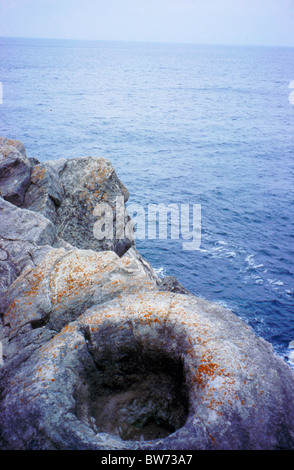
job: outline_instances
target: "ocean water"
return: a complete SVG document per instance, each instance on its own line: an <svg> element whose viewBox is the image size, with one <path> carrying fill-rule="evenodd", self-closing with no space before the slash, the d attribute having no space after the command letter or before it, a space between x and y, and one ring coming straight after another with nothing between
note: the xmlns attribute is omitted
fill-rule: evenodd
<svg viewBox="0 0 294 470"><path fill-rule="evenodd" d="M201 244L199 250L183 251L181 239L150 240L146 237L137 241L137 247L158 271L166 275L175 275L182 284L196 295L226 305L251 326L257 334L271 343L276 353L288 360L289 342L294 339L294 212L293 186L294 168L294 107L289 100L289 82L294 79L294 48L240 47L18 39L0 38L0 80L3 86L3 98L0 107L0 135L21 140L25 144L28 156L42 160L92 155L108 158L113 163L118 175L130 192L130 203L137 203L146 208L150 204L201 204Z"/></svg>

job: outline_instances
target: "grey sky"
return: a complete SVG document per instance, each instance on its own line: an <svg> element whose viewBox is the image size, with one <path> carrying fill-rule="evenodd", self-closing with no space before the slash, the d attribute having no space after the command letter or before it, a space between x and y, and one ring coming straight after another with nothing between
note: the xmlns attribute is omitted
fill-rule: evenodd
<svg viewBox="0 0 294 470"><path fill-rule="evenodd" d="M81 39L118 40L168 42L182 42L212 44L277 45L294 46L294 0L0 0L0 36L33 37Z"/></svg>

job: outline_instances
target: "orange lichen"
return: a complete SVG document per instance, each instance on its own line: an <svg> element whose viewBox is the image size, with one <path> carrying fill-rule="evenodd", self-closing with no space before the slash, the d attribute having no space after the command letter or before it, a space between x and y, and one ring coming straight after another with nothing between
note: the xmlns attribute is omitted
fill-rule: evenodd
<svg viewBox="0 0 294 470"><path fill-rule="evenodd" d="M217 374L217 370L220 369L218 365L214 363L202 363L204 364L200 364L195 375L194 376L194 382L195 382L203 387L205 383L208 378L215 378Z"/></svg>
<svg viewBox="0 0 294 470"><path fill-rule="evenodd" d="M20 141L19 141L12 139L5 139L1 147L1 152L4 157L7 157L11 152L11 148L9 147L16 147L19 143L20 145Z"/></svg>
<svg viewBox="0 0 294 470"><path fill-rule="evenodd" d="M101 282L103 275L113 269L110 260L108 265L100 254L95 254L85 257L75 255L70 257L66 257L58 263L56 265L50 276L50 286L52 294L51 300L53 305L60 309L64 300L78 295L86 289L88 290L97 285Z"/></svg>
<svg viewBox="0 0 294 470"><path fill-rule="evenodd" d="M5 142L6 145L12 145L14 146L20 142L14 139L7 139Z"/></svg>
<svg viewBox="0 0 294 470"><path fill-rule="evenodd" d="M46 173L46 168L41 165L36 165L33 169L31 175L31 179L32 183L37 183L38 181L43 179Z"/></svg>

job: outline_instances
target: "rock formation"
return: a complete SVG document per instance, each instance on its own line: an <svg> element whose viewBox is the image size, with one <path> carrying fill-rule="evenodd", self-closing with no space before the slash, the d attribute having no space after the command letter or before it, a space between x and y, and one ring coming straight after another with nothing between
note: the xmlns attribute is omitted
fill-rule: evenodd
<svg viewBox="0 0 294 470"><path fill-rule="evenodd" d="M279 357L274 354L271 345L255 335L249 327L230 311L220 306L193 296L173 278L159 279L149 263L140 256L131 237L123 240L97 240L93 234L93 211L97 203L105 200L115 210L115 199L118 195L127 201L128 194L109 161L92 157L64 159L42 163L33 158L28 159L23 144L17 141L0 138L0 304L1 312L0 335L3 357L0 367L0 449L50 449L75 450L82 449L180 449L294 449L294 375L292 369Z"/></svg>

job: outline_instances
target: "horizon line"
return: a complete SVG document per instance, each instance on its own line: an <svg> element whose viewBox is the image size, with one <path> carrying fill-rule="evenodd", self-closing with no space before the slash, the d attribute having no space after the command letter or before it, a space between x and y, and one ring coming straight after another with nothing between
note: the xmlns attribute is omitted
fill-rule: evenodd
<svg viewBox="0 0 294 470"><path fill-rule="evenodd" d="M104 42L125 43L148 44L175 45L207 46L220 47L250 47L273 48L294 48L294 45L253 44L233 43L214 43L179 41L157 41L153 40L117 39L106 39L74 38L48 37L22 36L0 36L0 39L13 39L36 40L68 41L85 42Z"/></svg>

